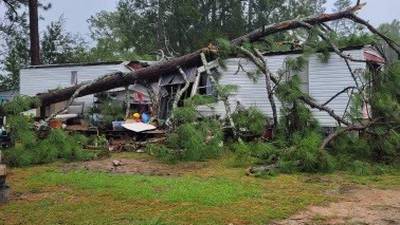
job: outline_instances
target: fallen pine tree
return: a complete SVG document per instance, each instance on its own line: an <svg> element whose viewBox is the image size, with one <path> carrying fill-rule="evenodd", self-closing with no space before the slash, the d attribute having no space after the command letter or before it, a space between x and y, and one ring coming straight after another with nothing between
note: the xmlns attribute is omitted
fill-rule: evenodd
<svg viewBox="0 0 400 225"><path fill-rule="evenodd" d="M179 66L183 68L188 67L198 66L202 65L201 54L202 53L211 58L216 58L218 55L218 48L212 45L211 45L206 48L201 49L183 56L175 58L129 73L120 73L109 74L90 82L83 83L70 87L56 90L52 90L46 93L41 93L37 95L39 107L47 106L54 103L69 100L73 97L79 97L105 91L135 83L138 80L150 80L166 74L178 71ZM349 18L354 18L356 12L362 8L363 4L358 4L355 6L335 13L325 14L298 20L295 19L264 26L231 41L231 45L238 46L248 42L256 42L266 37L277 33L304 27L303 23L305 23L313 25L322 24L326 22ZM31 107L38 107L36 105Z"/></svg>

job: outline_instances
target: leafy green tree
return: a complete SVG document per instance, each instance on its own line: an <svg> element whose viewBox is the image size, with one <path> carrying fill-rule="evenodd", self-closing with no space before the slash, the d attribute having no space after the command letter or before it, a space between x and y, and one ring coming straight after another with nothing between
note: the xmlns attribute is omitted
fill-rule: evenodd
<svg viewBox="0 0 400 225"><path fill-rule="evenodd" d="M74 36L70 33L65 31L64 26L64 19L59 17L59 20L50 23L43 34L41 45L42 45L42 62L46 64L65 63L77 62L81 60L85 55L86 47L85 43L80 37Z"/></svg>
<svg viewBox="0 0 400 225"><path fill-rule="evenodd" d="M205 0L195 0L191 1L179 0L164 1L154 0L120 0L116 11L110 12L103 11L93 16L89 20L92 37L98 44L92 51L103 57L113 58L119 55L127 53L141 55L153 53L160 49L170 55L182 54L205 46L211 41L221 38L233 39L259 26L283 20L306 16L323 12L325 0Z"/></svg>
<svg viewBox="0 0 400 225"><path fill-rule="evenodd" d="M19 84L19 71L22 67L26 66L29 62L29 42L28 25L26 13L24 12L17 14L13 11L16 9L7 8L4 14L4 16L0 23L0 37L1 35L0 46L1 49L0 54L0 87L3 89L13 89L18 88ZM15 7L19 7L19 5L15 5Z"/></svg>
<svg viewBox="0 0 400 225"><path fill-rule="evenodd" d="M390 23L385 23L380 25L378 29L380 31L398 43L400 43L400 21L398 20L394 20ZM397 53L388 46L385 42L381 41L376 44L377 48L381 53L381 54L385 56L386 60L390 63L392 63L396 60L400 59Z"/></svg>

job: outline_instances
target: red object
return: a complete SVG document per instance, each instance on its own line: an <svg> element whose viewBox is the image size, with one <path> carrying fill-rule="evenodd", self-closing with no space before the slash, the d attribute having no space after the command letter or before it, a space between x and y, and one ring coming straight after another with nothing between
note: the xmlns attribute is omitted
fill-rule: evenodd
<svg viewBox="0 0 400 225"><path fill-rule="evenodd" d="M377 52L369 48L365 48L363 52L365 60L369 62L372 62L378 64L383 64L385 63L385 59Z"/></svg>
<svg viewBox="0 0 400 225"><path fill-rule="evenodd" d="M273 133L273 129L272 128L268 128L264 130L263 137L264 138L268 140L271 140L272 139L274 135Z"/></svg>
<svg viewBox="0 0 400 225"><path fill-rule="evenodd" d="M133 95L135 101L137 101L141 103L144 101L144 94L140 92L135 92Z"/></svg>

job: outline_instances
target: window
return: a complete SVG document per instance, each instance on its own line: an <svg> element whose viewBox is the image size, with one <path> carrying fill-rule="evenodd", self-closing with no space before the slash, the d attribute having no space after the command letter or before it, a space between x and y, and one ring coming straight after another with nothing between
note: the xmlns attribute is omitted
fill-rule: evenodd
<svg viewBox="0 0 400 225"><path fill-rule="evenodd" d="M201 95L213 96L216 95L215 88L208 74L202 74L198 88L198 93Z"/></svg>
<svg viewBox="0 0 400 225"><path fill-rule="evenodd" d="M71 77L70 84L73 85L77 85L78 83L78 72L76 71L71 71Z"/></svg>

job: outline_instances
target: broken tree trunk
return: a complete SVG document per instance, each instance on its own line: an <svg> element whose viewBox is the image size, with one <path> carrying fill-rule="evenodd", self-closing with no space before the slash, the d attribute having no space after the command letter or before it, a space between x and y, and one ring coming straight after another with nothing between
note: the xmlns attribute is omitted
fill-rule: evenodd
<svg viewBox="0 0 400 225"><path fill-rule="evenodd" d="M126 73L118 72L114 74L106 76L81 90L77 97L83 96L105 91L119 87L123 87L129 84L133 84L137 80L156 78L165 74L176 72L176 68L179 66L183 68L198 66L202 64L200 56L200 53L205 53L212 57L216 56L217 51L212 45L207 48L201 49L189 54L180 57L165 61L159 63L130 73ZM363 5L356 5L356 6L336 13L324 14L299 20L290 20L270 25L266 25L247 34L231 41L231 45L238 46L245 42L255 42L269 35L284 31L291 30L303 27L303 26L299 21L314 25L345 18L349 18L353 16L355 12L361 9ZM45 106L70 99L77 89L81 87L82 83L78 85L58 90L54 90L47 93L42 93L37 95L40 106Z"/></svg>
<svg viewBox="0 0 400 225"><path fill-rule="evenodd" d="M178 107L178 104L181 99L183 94L186 92L190 85L190 81L188 80L187 75L182 69L183 68L179 68L179 71L183 78L185 82L185 86L180 89L175 96L175 98L172 107L172 111Z"/></svg>
<svg viewBox="0 0 400 225"><path fill-rule="evenodd" d="M258 49L255 49L256 54L259 59L263 62L265 70L264 73L265 78L266 82L266 86L268 97L271 107L273 113L274 129L275 130L277 129L278 123L278 118L277 109L272 88L271 82L271 73L268 69L267 62L266 60Z"/></svg>

